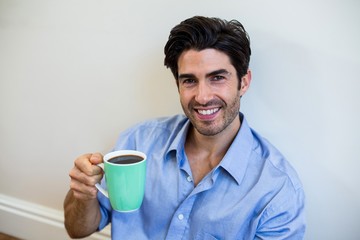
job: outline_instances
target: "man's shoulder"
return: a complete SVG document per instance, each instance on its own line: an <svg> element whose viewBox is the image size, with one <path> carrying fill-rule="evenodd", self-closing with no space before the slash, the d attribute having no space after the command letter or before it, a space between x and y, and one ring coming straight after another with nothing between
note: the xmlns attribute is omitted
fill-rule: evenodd
<svg viewBox="0 0 360 240"><path fill-rule="evenodd" d="M188 120L184 115L175 115L170 117L161 117L148 120L140 122L120 133L116 144L116 148L119 149L127 148L128 149L140 149L144 151L148 149L147 148L156 146L161 148L169 145L173 140L185 126Z"/></svg>
<svg viewBox="0 0 360 240"><path fill-rule="evenodd" d="M188 119L183 115L181 114L177 114L179 115L175 115L166 117L160 117L140 122L131 128L138 129L151 129L168 130L173 131L178 128L180 127L180 128L185 124Z"/></svg>
<svg viewBox="0 0 360 240"><path fill-rule="evenodd" d="M168 117L163 117L155 118L140 122L134 125L126 130L121 134L122 136L147 138L150 137L154 140L154 137L168 138L173 135L176 136L181 130L187 122L188 118L183 115L179 114L180 115L176 115Z"/></svg>
<svg viewBox="0 0 360 240"><path fill-rule="evenodd" d="M255 150L259 157L263 159L265 165L269 168L268 170L272 172L273 175L278 177L281 176L285 176L292 184L295 190L302 188L302 184L300 180L296 171L292 165L280 151L280 150L271 143L265 138L261 136L257 133L253 131L255 138L256 145Z"/></svg>

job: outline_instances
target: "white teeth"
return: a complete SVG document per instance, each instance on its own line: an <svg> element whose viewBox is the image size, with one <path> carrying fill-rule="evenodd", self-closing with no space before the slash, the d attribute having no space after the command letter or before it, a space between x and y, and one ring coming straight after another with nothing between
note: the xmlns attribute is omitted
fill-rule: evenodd
<svg viewBox="0 0 360 240"><path fill-rule="evenodd" d="M215 109L203 110L198 110L199 113L203 115L209 115L214 113L218 111L220 109L218 108L213 108Z"/></svg>

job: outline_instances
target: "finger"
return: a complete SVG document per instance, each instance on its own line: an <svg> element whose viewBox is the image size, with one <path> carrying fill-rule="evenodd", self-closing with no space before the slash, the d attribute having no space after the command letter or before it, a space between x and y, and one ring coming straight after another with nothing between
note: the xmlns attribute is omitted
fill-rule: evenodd
<svg viewBox="0 0 360 240"><path fill-rule="evenodd" d="M95 165L99 164L103 162L103 155L100 153L95 153L93 154L92 154L90 158L90 162Z"/></svg>
<svg viewBox="0 0 360 240"><path fill-rule="evenodd" d="M93 159L94 162L102 162L102 156L98 154L85 154L76 159L74 163L76 168L77 168L82 172L89 176L100 174L102 173L102 169L98 166L94 165L93 164L90 160L91 159Z"/></svg>
<svg viewBox="0 0 360 240"><path fill-rule="evenodd" d="M101 167L97 166L99 164L103 162L103 155L100 153L96 153L92 154L89 160L90 160L90 161L93 165L92 170L92 174L96 175L97 174L103 174L103 169Z"/></svg>
<svg viewBox="0 0 360 240"><path fill-rule="evenodd" d="M75 198L84 200L95 199L97 196L97 190L95 187L91 187L84 185L80 184L82 183L77 183L71 182L70 187L74 194Z"/></svg>
<svg viewBox="0 0 360 240"><path fill-rule="evenodd" d="M95 186L96 183L100 182L101 178L102 180L103 175L102 170L99 174L93 175L90 176L80 170L79 168L75 167L70 170L69 175L72 180L75 180L89 186Z"/></svg>

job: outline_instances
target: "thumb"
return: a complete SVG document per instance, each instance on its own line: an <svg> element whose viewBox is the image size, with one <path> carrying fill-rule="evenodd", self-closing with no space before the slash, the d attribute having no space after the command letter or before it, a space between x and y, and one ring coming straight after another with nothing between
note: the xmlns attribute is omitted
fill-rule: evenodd
<svg viewBox="0 0 360 240"><path fill-rule="evenodd" d="M90 162L94 165L96 165L103 162L103 155L100 153L93 153L90 157Z"/></svg>

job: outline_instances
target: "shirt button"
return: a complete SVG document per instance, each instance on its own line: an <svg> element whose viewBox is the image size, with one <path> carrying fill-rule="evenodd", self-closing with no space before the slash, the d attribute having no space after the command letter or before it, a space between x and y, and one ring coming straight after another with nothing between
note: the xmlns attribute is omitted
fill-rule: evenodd
<svg viewBox="0 0 360 240"><path fill-rule="evenodd" d="M191 182L192 180L191 176L188 176L187 179L188 182Z"/></svg>
<svg viewBox="0 0 360 240"><path fill-rule="evenodd" d="M183 214L179 214L178 217L179 220L183 220L184 219L184 215Z"/></svg>

